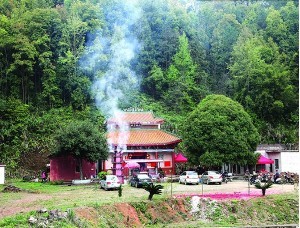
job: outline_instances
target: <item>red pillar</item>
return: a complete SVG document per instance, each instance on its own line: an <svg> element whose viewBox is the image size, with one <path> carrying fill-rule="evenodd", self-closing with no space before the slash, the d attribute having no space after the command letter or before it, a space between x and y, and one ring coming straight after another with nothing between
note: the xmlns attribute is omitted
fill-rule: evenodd
<svg viewBox="0 0 300 228"><path fill-rule="evenodd" d="M172 154L172 174L175 175L175 151L173 151Z"/></svg>

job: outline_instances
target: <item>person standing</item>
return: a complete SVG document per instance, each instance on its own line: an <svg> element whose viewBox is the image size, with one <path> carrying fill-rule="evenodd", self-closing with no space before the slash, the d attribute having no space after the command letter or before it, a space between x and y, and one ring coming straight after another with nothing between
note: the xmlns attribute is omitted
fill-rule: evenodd
<svg viewBox="0 0 300 228"><path fill-rule="evenodd" d="M276 169L276 172L274 176L274 183L276 183L276 180L281 177L280 176L278 169L277 171Z"/></svg>
<svg viewBox="0 0 300 228"><path fill-rule="evenodd" d="M43 171L41 176L43 184L44 183L45 183L47 179L47 176L45 171Z"/></svg>

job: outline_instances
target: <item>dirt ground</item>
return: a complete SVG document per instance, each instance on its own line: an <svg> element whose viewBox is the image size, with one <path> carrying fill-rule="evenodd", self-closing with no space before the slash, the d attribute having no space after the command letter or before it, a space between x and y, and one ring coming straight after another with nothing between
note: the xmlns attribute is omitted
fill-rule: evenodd
<svg viewBox="0 0 300 228"><path fill-rule="evenodd" d="M260 189L256 189L253 185L249 185L247 181L239 181L235 180L226 184L227 183L222 183L221 185L215 184L206 185L208 184L191 185L175 184L173 186L172 190L174 194L191 193L202 193L250 193L250 194L259 192L260 194L261 190ZM284 185L274 184L271 188L267 190L267 194L269 193L268 192L273 194L286 192L293 191L295 190L296 186L288 184Z"/></svg>
<svg viewBox="0 0 300 228"><path fill-rule="evenodd" d="M108 199L115 197L119 202L124 199L128 199L133 196L137 199L144 197L147 194L144 189L138 189L128 186L124 186L122 198L117 197L116 191L105 191L101 189L95 190L95 188L90 188L74 190L70 191L67 186L62 192L50 194L21 192L19 193L14 193L13 197L8 201L3 201L0 205L0 219L8 216L40 209L45 208L50 205L58 205L56 206L64 205L64 202L70 201L76 197L78 198L78 202L83 202L82 205L77 204L76 206L85 206L86 204L94 202L92 200L104 202ZM233 181L226 184L218 185L208 185L204 184L194 185L186 185L175 183L169 183L165 185L163 195L174 196L172 197L197 194L199 195L204 194L215 194L219 193L234 194L242 194L261 195L261 190L256 188L252 185L248 185L248 183L244 181ZM278 185L274 184L270 189L267 189L266 195L271 194L277 194L295 191L295 185ZM0 203L1 201L1 197L6 197L4 193L0 193ZM52 201L52 204L48 203Z"/></svg>

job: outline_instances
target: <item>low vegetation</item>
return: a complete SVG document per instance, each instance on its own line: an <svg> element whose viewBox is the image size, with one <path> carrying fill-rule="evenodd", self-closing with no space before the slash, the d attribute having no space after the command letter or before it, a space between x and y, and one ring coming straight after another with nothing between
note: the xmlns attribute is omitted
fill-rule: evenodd
<svg viewBox="0 0 300 228"><path fill-rule="evenodd" d="M145 185L143 187L145 190L149 192L148 200L152 200L152 199L155 194L160 195L162 193L162 189L164 188L162 185L158 184L156 185L152 183L145 183Z"/></svg>
<svg viewBox="0 0 300 228"><path fill-rule="evenodd" d="M255 184L255 187L262 190L262 195L265 196L266 192L266 191L269 187L270 189L273 183L270 181L267 182L263 183L259 182Z"/></svg>

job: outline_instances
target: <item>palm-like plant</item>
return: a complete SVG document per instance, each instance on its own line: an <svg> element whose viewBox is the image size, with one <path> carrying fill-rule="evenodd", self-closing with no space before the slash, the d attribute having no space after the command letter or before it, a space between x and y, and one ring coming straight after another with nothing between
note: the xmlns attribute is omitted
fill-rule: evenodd
<svg viewBox="0 0 300 228"><path fill-rule="evenodd" d="M262 195L265 196L266 189L270 188L271 187L273 183L270 181L268 181L263 184L260 182L255 183L255 187L262 190Z"/></svg>
<svg viewBox="0 0 300 228"><path fill-rule="evenodd" d="M149 192L149 195L148 200L152 200L152 199L155 193L156 194L160 195L162 193L162 189L165 188L161 185L155 185L152 183L145 183L143 186L144 189Z"/></svg>
<svg viewBox="0 0 300 228"><path fill-rule="evenodd" d="M118 189L118 196L121 197L122 197L122 192L123 188L122 187L122 183Z"/></svg>

